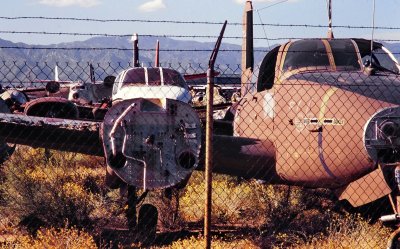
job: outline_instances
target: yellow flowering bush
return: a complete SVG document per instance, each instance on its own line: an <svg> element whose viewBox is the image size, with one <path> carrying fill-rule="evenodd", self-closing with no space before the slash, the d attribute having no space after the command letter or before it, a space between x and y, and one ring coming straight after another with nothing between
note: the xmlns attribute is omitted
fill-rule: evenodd
<svg viewBox="0 0 400 249"><path fill-rule="evenodd" d="M213 239L212 237L212 247L210 248L217 249L227 249L231 248L240 249L253 249L260 248L251 241L247 239L236 239L228 241L225 241L219 238L214 237ZM174 242L172 244L161 248L178 249L190 249L205 248L205 245L204 238L200 236L198 237L193 236L191 237L186 239L182 239Z"/></svg>
<svg viewBox="0 0 400 249"><path fill-rule="evenodd" d="M289 211L299 210L303 210L302 195L300 188L291 188L290 190L285 186L274 186L261 184L254 180L248 181L242 180L238 180L232 177L220 175L214 175L212 199L212 217L215 222L232 223L238 223L250 226L259 226L267 222L271 222L277 214L283 210ZM202 220L204 214L205 192L204 178L202 172L195 172L187 187L183 191L180 201L180 215L187 221L194 222Z"/></svg>
<svg viewBox="0 0 400 249"><path fill-rule="evenodd" d="M379 223L371 224L358 215L347 215L343 216L338 216L332 220L331 224L328 228L327 234L318 234L310 238L305 242L296 244L291 247L293 249L340 249L365 248L386 248L387 243L391 232L390 228L384 227Z"/></svg>
<svg viewBox="0 0 400 249"><path fill-rule="evenodd" d="M35 249L49 248L56 249L62 249L66 248L71 249L79 249L83 248L88 249L96 249L97 247L93 238L91 235L84 231L81 231L75 228L68 229L68 228L55 229L54 227L49 229L39 230L36 237L28 236L20 236L14 241L5 243L1 248L28 249L26 248Z"/></svg>
<svg viewBox="0 0 400 249"><path fill-rule="evenodd" d="M103 205L102 185L104 170L100 165L95 166L96 160L74 153L46 152L42 149L35 149L24 147L20 147L9 161L4 164L2 169L4 177L3 181L0 185L1 196L5 202L2 213L10 213L14 219L14 223L18 223L27 226L28 230L33 233L42 226L63 227L66 222L70 225L90 228L93 224L95 209ZM80 162L84 163L83 167ZM102 217L107 215L101 214ZM96 215L100 215L98 211Z"/></svg>

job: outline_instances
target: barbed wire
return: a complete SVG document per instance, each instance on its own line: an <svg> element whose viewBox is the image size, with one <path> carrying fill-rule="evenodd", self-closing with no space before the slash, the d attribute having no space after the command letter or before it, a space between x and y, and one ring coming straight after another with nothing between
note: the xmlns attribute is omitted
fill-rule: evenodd
<svg viewBox="0 0 400 249"><path fill-rule="evenodd" d="M97 33L91 33L69 32L57 32L35 31L12 31L0 30L0 33L7 34L24 34L47 35L57 35L80 36L93 36L116 37L131 37L133 34L119 34ZM153 34L140 34L139 37L146 37L177 38L219 38L215 35L181 35L161 34L157 35ZM276 40L303 39L305 38L286 37L281 38L268 38L268 40ZM223 39L243 39L243 36L224 36ZM263 40L267 38L263 37L255 37L252 39L259 40Z"/></svg>
<svg viewBox="0 0 400 249"><path fill-rule="evenodd" d="M92 33L70 32L57 32L35 31L12 31L0 30L0 33L7 34L24 34L47 35L57 35L80 36L93 36L116 37L130 37L133 35L131 34L119 34L97 33ZM214 35L183 35L161 34L157 35L153 34L141 34L138 36L143 37L148 37L175 38L218 38L218 36ZM238 36L224 36L224 39L241 39L244 37ZM271 38L276 40L285 39L298 39L296 38ZM265 39L265 37L256 37L252 39Z"/></svg>
<svg viewBox="0 0 400 249"><path fill-rule="evenodd" d="M0 46L0 49L7 49L30 50L67 50L65 51L72 50L92 50L97 51L95 50L101 51L106 50L129 51L133 51L133 48L129 48L107 47L32 47L10 46ZM214 50L210 48L211 49L159 49L160 52L211 52ZM220 49L219 52L242 52L247 50L239 49ZM288 53L315 53L315 51L295 50L297 51L288 51ZM156 51L156 48L140 48L140 51L148 51L146 52ZM270 52L270 49L254 49L253 52ZM351 54L355 52L341 52L342 55L346 53ZM400 52L390 52L394 55L398 55ZM377 52L373 54L387 54L383 53ZM329 54L327 51L325 54Z"/></svg>
<svg viewBox="0 0 400 249"><path fill-rule="evenodd" d="M19 34L48 35L52 35L83 36L89 36L96 37L94 36L111 37L121 37L119 38L127 37L131 37L133 34L119 34L97 33L92 33L70 32L58 32L36 31L14 31L0 30L0 34ZM161 34L141 34L138 36L142 37L165 38L219 38L215 35L183 35ZM257 37L253 37L254 40L288 40L311 39L322 39L320 38L316 38L294 37L277 37L273 38ZM383 42L400 42L400 39L374 39ZM224 39L243 39L243 36L224 36Z"/></svg>
<svg viewBox="0 0 400 249"><path fill-rule="evenodd" d="M11 49L32 50L110 50L129 51L133 51L133 48L129 48L107 47L32 47L10 46L0 46L0 49ZM213 51L213 49L159 49L160 52L209 52ZM244 50L238 49L221 49L218 51L223 52L241 52ZM151 48L140 48L140 51L154 51L157 49ZM267 52L271 50L266 50L260 49L258 50L253 50L256 52Z"/></svg>
<svg viewBox="0 0 400 249"><path fill-rule="evenodd" d="M221 25L224 23L222 22L199 21L190 21L168 20L156 20L134 19L108 19L86 18L64 17L56 17L34 16L22 16L12 17L0 16L0 19L13 20L30 19L53 20L81 21L92 22L128 22L151 23L162 23L185 24L202 24ZM231 25L241 25L241 23L228 23Z"/></svg>
<svg viewBox="0 0 400 249"><path fill-rule="evenodd" d="M314 28L328 28L331 26L325 25L303 24L282 24L265 23L261 24L253 24L256 26L264 26L283 27L295 27ZM332 28L337 28L356 29L370 29L375 28L373 29L392 30L400 30L400 27L380 26L373 27L371 26L361 26L343 25L332 25Z"/></svg>
<svg viewBox="0 0 400 249"><path fill-rule="evenodd" d="M64 17L56 17L34 16L18 16L14 17L0 16L0 19L11 20L35 19L44 20L59 20L95 22L127 22L150 23L159 23L182 24L191 24L214 25L222 25L224 22L200 21L192 21L170 20L159 20L137 19L108 19L86 18ZM263 26L286 27L293 27L316 28L328 28L328 25L302 24L290 24L268 23L254 23L253 26ZM341 25L334 25L331 27L336 28L361 29L375 29L396 30L400 30L400 27L382 26L374 26L376 27L368 26L363 26ZM242 25L242 23L236 22L227 23L229 24L227 25L238 26Z"/></svg>

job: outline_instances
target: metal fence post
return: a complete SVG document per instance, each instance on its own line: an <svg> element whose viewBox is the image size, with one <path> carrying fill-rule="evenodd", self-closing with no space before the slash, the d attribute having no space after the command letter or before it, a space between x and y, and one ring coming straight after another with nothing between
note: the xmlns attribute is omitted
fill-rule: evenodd
<svg viewBox="0 0 400 249"><path fill-rule="evenodd" d="M207 249L211 248L211 220L212 198L212 173L213 157L212 159L213 147L212 145L213 141L213 111L214 89L214 66L222 39L227 23L227 21L225 21L220 34L216 43L213 51L210 57L208 70L207 71L207 89L206 93L207 101L206 116L206 120L205 157L205 177L206 193L204 227L204 235Z"/></svg>
<svg viewBox="0 0 400 249"><path fill-rule="evenodd" d="M206 190L205 209L204 230L204 234L206 242L206 248L211 248L211 220L212 198L212 171L213 159L212 154L213 148L212 144L213 138L213 97L214 87L213 68L208 68L207 73L207 90L206 94L207 98L206 121L206 141L205 168L206 168L205 172Z"/></svg>

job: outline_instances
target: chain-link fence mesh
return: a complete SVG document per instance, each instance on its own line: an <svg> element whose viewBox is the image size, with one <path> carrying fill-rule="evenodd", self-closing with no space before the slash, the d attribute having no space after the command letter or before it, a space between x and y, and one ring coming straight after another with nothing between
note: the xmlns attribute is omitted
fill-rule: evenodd
<svg viewBox="0 0 400 249"><path fill-rule="evenodd" d="M183 248L203 247L202 235L204 215L205 190L203 166L204 148L202 127L196 127L197 113L201 116L198 124L204 124L206 65L161 65L163 69L150 66L126 70L133 65L122 63L59 63L55 64L2 61L0 67L3 105L0 117L0 135L7 143L2 144L2 162L0 191L0 243L5 247L127 248L143 246ZM368 71L358 60L347 62L320 52L311 56L322 65L311 66L297 62L295 56L289 65L283 63L288 53L276 50L278 66L263 63L255 67L254 77L247 79L248 87L240 87L242 72L239 65L217 65L215 69L214 160L212 211L213 244L218 247L248 248L383 248L392 230L377 221L380 216L392 213L397 207L396 164L399 158L398 145L400 121L398 113L400 79L392 70L385 70L383 64ZM175 98L185 103L140 100L124 106L123 99L142 98ZM123 181L133 182L135 187L128 187ZM242 88L248 88L249 93L245 96ZM133 165L126 171L122 171L129 163ZM138 219L126 217L135 213Z"/></svg>

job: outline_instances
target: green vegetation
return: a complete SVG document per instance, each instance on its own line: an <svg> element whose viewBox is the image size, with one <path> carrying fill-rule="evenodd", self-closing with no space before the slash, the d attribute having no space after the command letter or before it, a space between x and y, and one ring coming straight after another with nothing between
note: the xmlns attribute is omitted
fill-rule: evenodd
<svg viewBox="0 0 400 249"><path fill-rule="evenodd" d="M108 224L116 224L120 227L127 226L123 215L126 208L126 199L120 198L118 190L112 191L105 187L103 181L105 172L102 159L71 153L47 152L41 149L19 147L13 157L2 166L0 186L0 245L5 248L107 248L102 237L102 229ZM296 187L264 185L252 180L244 180L221 175L214 175L212 203L213 207L212 222L219 229L214 229L213 248L384 248L391 231L377 223L372 225L357 215L350 215L344 210L336 206L337 202L329 190L306 190ZM163 232L176 231L194 228L202 230L204 208L204 173L194 172L188 184L185 188L168 192L159 191L149 194L143 203L151 203L159 208L160 216L159 226ZM153 248L202 248L204 241L200 234L180 232L172 239L155 242ZM132 241L117 238L115 244L119 244L121 249L135 247Z"/></svg>

